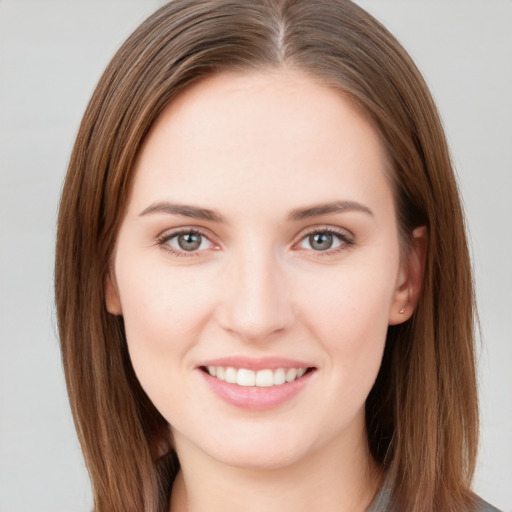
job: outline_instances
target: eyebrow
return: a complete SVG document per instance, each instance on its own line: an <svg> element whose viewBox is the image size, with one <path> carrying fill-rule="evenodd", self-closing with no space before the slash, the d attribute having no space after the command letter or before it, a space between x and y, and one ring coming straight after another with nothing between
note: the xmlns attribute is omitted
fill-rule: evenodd
<svg viewBox="0 0 512 512"><path fill-rule="evenodd" d="M139 216L143 216L155 213L163 213L173 215L178 215L191 218L221 223L225 221L221 214L213 210L189 205L164 202L157 202L152 204L141 212ZM288 220L293 221L298 221L307 219L318 216L326 215L334 213L341 213L349 211L358 211L373 216L373 212L367 207L360 203L352 201L338 201L334 202L316 205L310 207L294 209L289 213Z"/></svg>
<svg viewBox="0 0 512 512"><path fill-rule="evenodd" d="M329 203L316 205L305 208L293 209L289 215L289 220L296 221L307 219L318 216L349 211L358 211L373 216L373 212L366 206L360 203L352 201L338 201Z"/></svg>
<svg viewBox="0 0 512 512"><path fill-rule="evenodd" d="M206 208L202 208L190 205L178 204L163 202L156 202L151 205L141 212L140 216L143 216L154 213L164 213L174 215L178 215L191 218L216 222L224 222L223 217L218 213L212 210Z"/></svg>

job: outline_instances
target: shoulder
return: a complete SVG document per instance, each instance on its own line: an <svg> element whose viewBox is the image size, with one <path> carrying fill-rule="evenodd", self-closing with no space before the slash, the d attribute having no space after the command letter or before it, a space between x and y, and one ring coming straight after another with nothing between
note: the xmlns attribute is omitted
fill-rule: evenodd
<svg viewBox="0 0 512 512"><path fill-rule="evenodd" d="M397 512L391 504L391 484L389 478L387 478L380 489L370 506L366 510L366 512ZM472 493L471 505L465 508L459 512L503 512L498 509L481 498L477 494Z"/></svg>
<svg viewBox="0 0 512 512"><path fill-rule="evenodd" d="M396 512L390 505L390 491L388 486L384 485L366 512ZM501 511L479 497L478 496L474 496L473 506L460 512L501 512Z"/></svg>
<svg viewBox="0 0 512 512"><path fill-rule="evenodd" d="M501 512L501 511L477 496L476 498L475 507L472 512Z"/></svg>

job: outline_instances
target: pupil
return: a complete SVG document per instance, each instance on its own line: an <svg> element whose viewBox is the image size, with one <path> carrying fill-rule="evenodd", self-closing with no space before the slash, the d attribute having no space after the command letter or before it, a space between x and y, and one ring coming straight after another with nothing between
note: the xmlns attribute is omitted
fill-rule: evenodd
<svg viewBox="0 0 512 512"><path fill-rule="evenodd" d="M310 235L309 239L311 247L316 250L320 250L320 251L329 249L333 243L333 236L328 233L315 233L317 234Z"/></svg>
<svg viewBox="0 0 512 512"><path fill-rule="evenodd" d="M185 251L191 251L195 250L199 248L201 244L201 235L194 233L187 233L179 235L178 239L178 243L181 249Z"/></svg>

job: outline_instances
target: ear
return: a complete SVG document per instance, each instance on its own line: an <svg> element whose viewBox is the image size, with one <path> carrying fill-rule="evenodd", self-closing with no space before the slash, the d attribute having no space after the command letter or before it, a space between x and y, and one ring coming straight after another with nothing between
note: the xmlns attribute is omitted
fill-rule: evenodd
<svg viewBox="0 0 512 512"><path fill-rule="evenodd" d="M112 276L110 271L107 275L105 282L105 297L106 307L108 312L114 315L122 315L122 311L120 299L118 289L114 279Z"/></svg>
<svg viewBox="0 0 512 512"><path fill-rule="evenodd" d="M424 225L415 229L412 234L412 240L407 254L403 257L397 278L396 286L389 316L389 325L394 325L402 323L409 319L413 314L417 304L422 286L424 273L428 236L427 230Z"/></svg>

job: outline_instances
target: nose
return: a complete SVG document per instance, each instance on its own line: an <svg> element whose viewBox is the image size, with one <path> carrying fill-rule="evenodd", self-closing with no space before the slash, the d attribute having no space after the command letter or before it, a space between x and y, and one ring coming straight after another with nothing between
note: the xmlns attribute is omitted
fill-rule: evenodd
<svg viewBox="0 0 512 512"><path fill-rule="evenodd" d="M217 316L220 326L247 342L263 342L274 338L276 334L281 333L290 328L294 320L294 311L290 287L278 258L269 251L265 252L254 250L246 250L244 254L233 258L223 277L223 299L218 307Z"/></svg>

